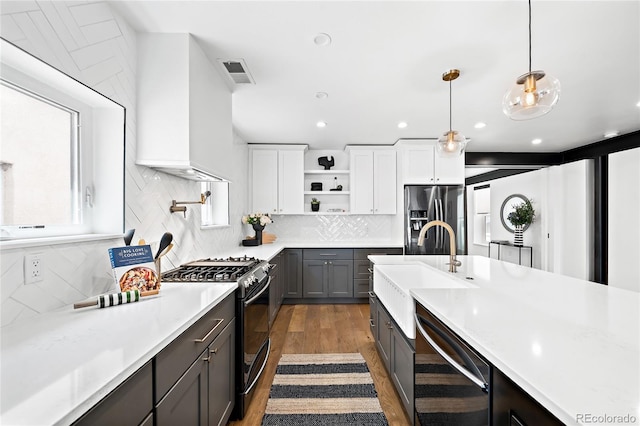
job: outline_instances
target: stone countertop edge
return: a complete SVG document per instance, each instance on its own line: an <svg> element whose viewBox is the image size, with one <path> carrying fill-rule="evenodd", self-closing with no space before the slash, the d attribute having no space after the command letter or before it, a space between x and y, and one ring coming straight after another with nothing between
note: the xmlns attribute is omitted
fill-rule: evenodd
<svg viewBox="0 0 640 426"><path fill-rule="evenodd" d="M164 283L159 295L146 297L135 303L105 308L86 308L74 310L70 305L52 312L28 319L20 323L2 328L2 402L0 406L0 424L66 425L75 421L145 364L207 312L236 290L236 282L212 287L209 283L185 286L180 284ZM135 332L146 327L145 333Z"/></svg>
<svg viewBox="0 0 640 426"><path fill-rule="evenodd" d="M577 418L581 414L620 416L628 414L640 419L640 344L640 294L633 292L504 262L480 256L458 256L462 263L454 277L463 281L469 276L474 277L472 288L435 289L421 288L414 283L400 283L411 295L470 345L558 418L567 424L589 424L587 420ZM446 271L449 256L369 256L370 260L379 265L423 265L430 269L435 279L440 275L453 276Z"/></svg>

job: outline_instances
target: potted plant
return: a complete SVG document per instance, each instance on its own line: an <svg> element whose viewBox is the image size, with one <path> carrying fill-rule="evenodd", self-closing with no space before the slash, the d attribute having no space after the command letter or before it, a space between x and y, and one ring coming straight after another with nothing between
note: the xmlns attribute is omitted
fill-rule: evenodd
<svg viewBox="0 0 640 426"><path fill-rule="evenodd" d="M255 232L255 239L258 245L262 244L262 232L267 224L272 223L272 220L269 214L257 213L253 213L248 215L242 216L241 221L243 224L247 224L252 225Z"/></svg>
<svg viewBox="0 0 640 426"><path fill-rule="evenodd" d="M320 201L319 202L316 198L312 198L311 203L311 210L315 212L319 211Z"/></svg>
<svg viewBox="0 0 640 426"><path fill-rule="evenodd" d="M523 246L523 237L524 227L532 224L535 218L535 211L530 201L526 200L518 205L514 206L514 210L508 214L507 218L511 224L515 226L514 239L514 245L519 246Z"/></svg>

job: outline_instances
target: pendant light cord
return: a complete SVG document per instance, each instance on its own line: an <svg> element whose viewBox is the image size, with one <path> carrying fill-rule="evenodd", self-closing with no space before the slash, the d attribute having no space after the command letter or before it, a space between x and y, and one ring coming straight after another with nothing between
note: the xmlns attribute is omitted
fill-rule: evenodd
<svg viewBox="0 0 640 426"><path fill-rule="evenodd" d="M531 0L528 0L529 16L528 31L529 29L529 74L531 74L531 67L532 59L531 55L532 47L532 43L531 38L532 40L531 31Z"/></svg>

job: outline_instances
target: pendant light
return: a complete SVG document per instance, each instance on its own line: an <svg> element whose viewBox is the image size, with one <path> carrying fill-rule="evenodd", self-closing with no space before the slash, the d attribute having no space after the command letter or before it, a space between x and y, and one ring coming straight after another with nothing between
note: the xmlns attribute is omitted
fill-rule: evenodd
<svg viewBox="0 0 640 426"><path fill-rule="evenodd" d="M452 97L451 82L459 77L460 71L456 69L452 69L442 74L442 79L449 82L449 131L443 134L443 136L438 139L437 150L440 156L450 156L461 155L464 151L467 142L464 136L460 133L458 131L452 130Z"/></svg>
<svg viewBox="0 0 640 426"><path fill-rule="evenodd" d="M547 74L543 70L531 71L531 0L528 1L529 17L529 72L520 76L516 81L516 84L507 92L503 98L503 112L510 118L514 120L525 120L539 117L549 112L558 101L560 92L560 84L559 80Z"/></svg>

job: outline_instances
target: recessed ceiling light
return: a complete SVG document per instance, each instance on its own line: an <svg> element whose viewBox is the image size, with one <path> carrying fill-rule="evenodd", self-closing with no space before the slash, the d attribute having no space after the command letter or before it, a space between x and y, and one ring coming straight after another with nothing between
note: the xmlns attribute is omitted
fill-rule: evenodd
<svg viewBox="0 0 640 426"><path fill-rule="evenodd" d="M608 138L612 138L618 136L619 134L619 132L617 131L609 131L604 134L604 137L608 139Z"/></svg>
<svg viewBox="0 0 640 426"><path fill-rule="evenodd" d="M474 126L476 129L480 129L486 127L486 123L482 122L479 122L474 125Z"/></svg>
<svg viewBox="0 0 640 426"><path fill-rule="evenodd" d="M638 107L640 107L640 101L635 105Z"/></svg>
<svg viewBox="0 0 640 426"><path fill-rule="evenodd" d="M316 123L316 126L319 128L323 128L327 126L327 123L323 121L320 121Z"/></svg>
<svg viewBox="0 0 640 426"><path fill-rule="evenodd" d="M319 99L326 99L328 96L329 95L325 92L317 92L315 95L316 98Z"/></svg>
<svg viewBox="0 0 640 426"><path fill-rule="evenodd" d="M331 38L328 34L324 33L320 33L316 35L314 39L314 43L319 46L326 46L331 44Z"/></svg>
<svg viewBox="0 0 640 426"><path fill-rule="evenodd" d="M402 129L406 128L408 124L405 122L399 122L397 125L398 128Z"/></svg>
<svg viewBox="0 0 640 426"><path fill-rule="evenodd" d="M536 138L531 141L532 144L537 145L542 143L542 139L538 138Z"/></svg>

